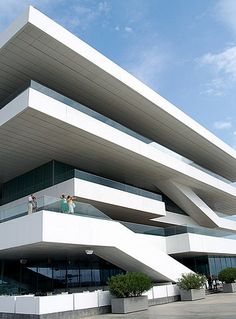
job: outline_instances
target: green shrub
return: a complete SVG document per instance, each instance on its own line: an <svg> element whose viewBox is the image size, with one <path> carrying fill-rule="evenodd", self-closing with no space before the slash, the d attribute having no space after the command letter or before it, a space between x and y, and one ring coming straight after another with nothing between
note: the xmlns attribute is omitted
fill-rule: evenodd
<svg viewBox="0 0 236 319"><path fill-rule="evenodd" d="M218 279L223 282L228 283L233 283L236 279L236 268L233 268L230 267L226 268L221 271L220 272L218 276Z"/></svg>
<svg viewBox="0 0 236 319"><path fill-rule="evenodd" d="M109 288L112 294L119 298L132 297L134 297L141 296L143 292L148 291L152 286L151 279L146 275L142 273L138 272L129 272L125 274L120 274L116 276L111 277L108 282Z"/></svg>
<svg viewBox="0 0 236 319"><path fill-rule="evenodd" d="M203 287L206 281L206 277L203 275L195 273L189 273L187 274L183 274L181 278L177 280L179 280L177 284L178 285L180 289L186 290L195 289L199 289Z"/></svg>

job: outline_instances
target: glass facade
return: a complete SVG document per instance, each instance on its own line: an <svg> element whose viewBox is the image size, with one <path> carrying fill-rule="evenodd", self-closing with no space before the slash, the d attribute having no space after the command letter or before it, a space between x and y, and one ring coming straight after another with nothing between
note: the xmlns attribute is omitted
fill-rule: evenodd
<svg viewBox="0 0 236 319"><path fill-rule="evenodd" d="M236 267L236 257L234 256L196 256L194 257L187 257L177 258L173 257L176 259L187 267L194 271L199 273L204 274L207 276L212 275L213 277L218 276L219 272L223 269L227 267Z"/></svg>
<svg viewBox="0 0 236 319"><path fill-rule="evenodd" d="M209 256L209 264L210 274L214 275L218 275L219 272L223 269L227 267L236 267L236 257L232 256Z"/></svg>
<svg viewBox="0 0 236 319"><path fill-rule="evenodd" d="M165 234L166 236L170 236L188 233L203 235L207 236L218 237L226 238L231 239L236 239L236 232L232 231L221 230L219 229L215 229L204 227L180 226L170 226L172 227L167 227L165 230Z"/></svg>
<svg viewBox="0 0 236 319"><path fill-rule="evenodd" d="M66 164L56 161L51 161L26 173L11 180L3 184L2 185L2 194L1 203L4 204L38 191L57 184L72 178L77 178L103 185L134 194L149 198L160 201L162 201L162 195L155 193L142 189L126 184L122 183L99 176L86 172L77 169L70 165Z"/></svg>
<svg viewBox="0 0 236 319"><path fill-rule="evenodd" d="M59 259L60 258L54 259L49 256L45 259L38 260L22 258L18 260L0 260L0 294L26 294L30 293L39 294L43 294L47 292L59 293L65 291L69 292L84 291L85 289L92 290L96 287L106 286L108 279L112 276L124 272L123 270L100 258L94 255L87 255L80 252L78 257Z"/></svg>
<svg viewBox="0 0 236 319"><path fill-rule="evenodd" d="M93 174L79 170L70 165L56 161L51 161L11 180L1 185L0 200L0 206L10 202L41 190L72 178L77 178L92 182L141 196L152 199L165 202L166 208L169 211L180 214L186 214L176 204L163 194L156 193L133 186L119 182Z"/></svg>
<svg viewBox="0 0 236 319"><path fill-rule="evenodd" d="M73 166L72 166L55 161L51 161L26 173L19 176L3 184L2 185L2 194L1 203L4 204L38 191L54 185L58 183L57 177L66 175L67 172L73 169Z"/></svg>
<svg viewBox="0 0 236 319"><path fill-rule="evenodd" d="M164 200L165 204L166 210L171 212L183 215L187 215L181 208L174 203L171 199L166 196L167 195L162 194L163 202Z"/></svg>

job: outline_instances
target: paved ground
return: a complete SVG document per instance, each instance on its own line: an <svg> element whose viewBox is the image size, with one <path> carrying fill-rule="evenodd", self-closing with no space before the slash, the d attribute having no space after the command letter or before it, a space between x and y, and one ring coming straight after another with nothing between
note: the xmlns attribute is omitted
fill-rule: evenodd
<svg viewBox="0 0 236 319"><path fill-rule="evenodd" d="M195 301L176 302L167 304L154 306L150 307L147 311L138 312L126 315L110 314L103 315L99 315L87 318L88 319L113 319L117 318L138 319L193 319L197 318L206 319L236 319L236 294L229 293L229 294L218 293L206 296L206 299Z"/></svg>

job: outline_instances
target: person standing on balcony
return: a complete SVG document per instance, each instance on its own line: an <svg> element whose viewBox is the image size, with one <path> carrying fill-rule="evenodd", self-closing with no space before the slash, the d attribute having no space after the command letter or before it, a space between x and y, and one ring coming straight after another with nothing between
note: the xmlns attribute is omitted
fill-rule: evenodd
<svg viewBox="0 0 236 319"><path fill-rule="evenodd" d="M33 194L31 194L28 198L28 215L33 213Z"/></svg>
<svg viewBox="0 0 236 319"><path fill-rule="evenodd" d="M36 198L34 194L31 194L28 198L28 215L33 213L37 211L37 203Z"/></svg>
<svg viewBox="0 0 236 319"><path fill-rule="evenodd" d="M69 195L67 197L68 211L70 214L74 214L75 203L73 201L73 197Z"/></svg>
<svg viewBox="0 0 236 319"><path fill-rule="evenodd" d="M32 208L34 214L37 210L37 202L36 197L34 194L32 197Z"/></svg>
<svg viewBox="0 0 236 319"><path fill-rule="evenodd" d="M68 213L68 205L66 197L63 193L60 198L61 198L60 204L60 208L62 213Z"/></svg>

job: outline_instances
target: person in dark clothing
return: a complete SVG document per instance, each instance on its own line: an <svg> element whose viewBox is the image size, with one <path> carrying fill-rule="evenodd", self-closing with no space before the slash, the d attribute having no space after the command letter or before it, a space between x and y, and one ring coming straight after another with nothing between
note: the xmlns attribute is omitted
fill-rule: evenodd
<svg viewBox="0 0 236 319"><path fill-rule="evenodd" d="M207 281L208 279L208 289L211 290L212 290L213 279L211 275L209 275Z"/></svg>

